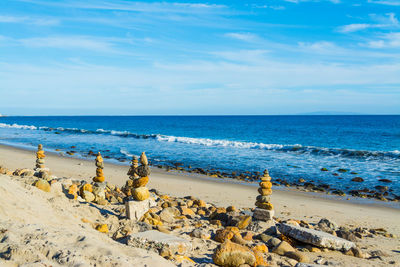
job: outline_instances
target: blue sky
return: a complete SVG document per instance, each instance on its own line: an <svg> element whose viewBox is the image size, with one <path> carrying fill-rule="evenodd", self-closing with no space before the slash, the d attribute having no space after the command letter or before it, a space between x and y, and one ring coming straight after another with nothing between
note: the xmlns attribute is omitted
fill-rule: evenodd
<svg viewBox="0 0 400 267"><path fill-rule="evenodd" d="M19 115L37 115L122 114L126 115L161 114L294 114L318 111L330 111L383 114L400 114L400 0L362 0L358 1L330 0L218 1L141 1L113 0L91 1L65 0L57 1L35 0L1 0L0 8L0 113Z"/></svg>

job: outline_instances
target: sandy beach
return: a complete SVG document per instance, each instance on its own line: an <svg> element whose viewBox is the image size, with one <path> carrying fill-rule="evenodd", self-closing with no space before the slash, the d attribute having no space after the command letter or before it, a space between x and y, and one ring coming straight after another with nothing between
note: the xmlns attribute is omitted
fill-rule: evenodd
<svg viewBox="0 0 400 267"><path fill-rule="evenodd" d="M388 238L380 236L360 240L361 247L367 250L379 249L387 253L387 258L370 260L346 256L340 253L326 253L325 258L332 258L339 262L339 265L345 266L356 266L357 262L362 262L364 266L386 266L388 262L400 264L400 248L398 240L400 233L400 212L398 203L391 203L392 207L385 206L385 203L373 202L362 204L336 198L328 198L322 195L311 194L288 189L273 189L271 200L275 207L276 212L275 216L282 220L293 219L316 223L322 218L327 218L335 222L339 225L353 228L358 227L363 227L372 229L383 228L388 232L398 237L394 238ZM201 177L196 177L153 169L148 186L157 190L162 193L178 197L193 196L218 206L226 207L232 205L239 208L253 207L257 194L256 185L237 183L230 181ZM55 154L47 153L46 164L54 176L73 178L90 182L94 175L95 169L93 160L86 160L60 156ZM32 169L35 161L35 152L1 145L0 150L0 165L11 170L19 168L28 168ZM107 181L121 187L127 179L127 172L129 167L106 163L103 171Z"/></svg>

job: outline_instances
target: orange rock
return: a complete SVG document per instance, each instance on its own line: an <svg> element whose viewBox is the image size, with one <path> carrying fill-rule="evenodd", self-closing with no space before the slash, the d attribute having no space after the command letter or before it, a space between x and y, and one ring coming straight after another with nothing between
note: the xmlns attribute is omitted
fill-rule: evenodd
<svg viewBox="0 0 400 267"><path fill-rule="evenodd" d="M267 202L262 202L256 201L255 205L259 208L261 209L272 210L273 210L273 205L271 203Z"/></svg>
<svg viewBox="0 0 400 267"><path fill-rule="evenodd" d="M214 240L221 243L226 242L224 241L228 240L232 239L235 234L234 232L226 229L221 229L217 230L215 235Z"/></svg>
<svg viewBox="0 0 400 267"><path fill-rule="evenodd" d="M160 198L164 200L168 200L171 198L167 195L161 195Z"/></svg>
<svg viewBox="0 0 400 267"><path fill-rule="evenodd" d="M258 192L262 195L264 196L265 195L270 195L272 194L272 190L270 189L268 189L258 188Z"/></svg>
<svg viewBox="0 0 400 267"><path fill-rule="evenodd" d="M198 207L206 207L206 202L200 199L196 200L194 202L195 205L198 205Z"/></svg>
<svg viewBox="0 0 400 267"><path fill-rule="evenodd" d="M69 188L68 194L72 194L73 195L77 194L78 188L76 184L72 184Z"/></svg>
<svg viewBox="0 0 400 267"><path fill-rule="evenodd" d="M252 216L246 215L240 217L240 221L238 222L237 226L239 229L243 229L247 228L247 226L251 223L252 219Z"/></svg>
<svg viewBox="0 0 400 267"><path fill-rule="evenodd" d="M180 207L181 211L181 214L184 215L189 215L191 216L195 215L194 211L192 209L184 207Z"/></svg>
<svg viewBox="0 0 400 267"><path fill-rule="evenodd" d="M234 206L228 206L226 209L227 212L237 211L237 208Z"/></svg>
<svg viewBox="0 0 400 267"><path fill-rule="evenodd" d="M150 197L150 193L148 189L145 187L140 187L132 189L132 196L133 196L135 200L142 201L148 199Z"/></svg>
<svg viewBox="0 0 400 267"><path fill-rule="evenodd" d="M103 162L103 159L100 153L99 151L96 157L96 161L99 162Z"/></svg>
<svg viewBox="0 0 400 267"><path fill-rule="evenodd" d="M35 186L40 189L46 192L50 192L51 191L51 187L49 183L46 180L42 179L38 179L40 180L36 181Z"/></svg>
<svg viewBox="0 0 400 267"><path fill-rule="evenodd" d="M252 248L254 252L255 251L259 251L263 253L267 253L268 251L268 247L264 244L259 244L257 245Z"/></svg>
<svg viewBox="0 0 400 267"><path fill-rule="evenodd" d="M104 182L105 178L104 176L99 176L101 177L97 176L93 178L93 181L96 182L100 182L100 183Z"/></svg>
<svg viewBox="0 0 400 267"><path fill-rule="evenodd" d="M198 210L197 214L201 216L205 216L206 214L204 210Z"/></svg>
<svg viewBox="0 0 400 267"><path fill-rule="evenodd" d="M261 251L255 250L255 251L253 250L254 255L256 260L255 266L266 266L268 265L266 261L264 260L263 253Z"/></svg>
<svg viewBox="0 0 400 267"><path fill-rule="evenodd" d="M242 234L242 238L247 241L251 241L253 240L254 232L248 231L243 233Z"/></svg>
<svg viewBox="0 0 400 267"><path fill-rule="evenodd" d="M103 169L99 168L97 168L96 171L96 176L100 177L103 176L104 176L103 171Z"/></svg>
<svg viewBox="0 0 400 267"><path fill-rule="evenodd" d="M88 184L85 184L81 187L80 192L83 193L81 192L86 191L93 192L93 188L92 185L87 183Z"/></svg>
<svg viewBox="0 0 400 267"><path fill-rule="evenodd" d="M146 177L143 177L132 180L133 182L133 187L137 188L140 187L144 186L148 183L149 179L148 176L144 176Z"/></svg>
<svg viewBox="0 0 400 267"><path fill-rule="evenodd" d="M109 232L107 224L99 224L101 225L97 225L96 230L97 230L102 233L107 233Z"/></svg>
<svg viewBox="0 0 400 267"><path fill-rule="evenodd" d="M38 151L37 150L36 155L38 159L42 159L45 158L45 155L43 150L39 150L41 151Z"/></svg>
<svg viewBox="0 0 400 267"><path fill-rule="evenodd" d="M238 266L247 264L251 266L255 266L256 262L256 257L253 251L246 247L238 244L236 244L228 240L222 244L216 249L214 253L213 258L214 263L220 266Z"/></svg>
<svg viewBox="0 0 400 267"><path fill-rule="evenodd" d="M270 182L263 182L265 181L259 183L259 184L261 188L267 189L271 189L272 187L272 183Z"/></svg>

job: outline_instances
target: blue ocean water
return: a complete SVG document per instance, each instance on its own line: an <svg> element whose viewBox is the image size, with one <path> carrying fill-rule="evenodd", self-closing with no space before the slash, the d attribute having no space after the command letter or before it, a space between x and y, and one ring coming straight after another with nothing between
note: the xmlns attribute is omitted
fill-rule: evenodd
<svg viewBox="0 0 400 267"><path fill-rule="evenodd" d="M320 184L327 184L343 190L370 188L382 184L379 179L389 179L393 183L386 183L390 193L400 195L400 116L386 116L61 116L39 117L0 117L0 143L34 148L41 142L47 150L75 150L77 155L86 156L88 151L101 151L103 155L121 161L145 151L153 164L168 165L175 163L182 163L184 167L190 166L194 168L213 169L229 173L233 172L241 173L246 171L255 172L268 168L273 178L280 178L289 181L296 181L300 178ZM350 181L356 176L362 177L365 181L360 183ZM344 173L338 172L339 168L349 170ZM323 173L320 168L328 168Z"/></svg>

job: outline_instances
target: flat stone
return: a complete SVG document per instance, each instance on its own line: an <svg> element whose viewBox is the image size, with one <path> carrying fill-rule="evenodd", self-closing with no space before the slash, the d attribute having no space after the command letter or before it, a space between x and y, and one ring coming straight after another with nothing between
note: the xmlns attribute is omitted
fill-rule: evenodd
<svg viewBox="0 0 400 267"><path fill-rule="evenodd" d="M299 241L319 247L337 250L346 251L350 249L356 245L352 242L324 232L293 225L285 224L280 224L279 227L280 232Z"/></svg>
<svg viewBox="0 0 400 267"><path fill-rule="evenodd" d="M156 206L156 202L151 198L150 198L143 201L130 200L126 202L125 201L126 214L127 218L131 220L139 221L144 214L153 206Z"/></svg>
<svg viewBox="0 0 400 267"><path fill-rule="evenodd" d="M295 267L326 267L326 265L313 264L307 263L300 263L300 262L296 264Z"/></svg>
<svg viewBox="0 0 400 267"><path fill-rule="evenodd" d="M138 233L130 235L127 241L127 244L132 246L146 248L157 248L161 250L170 250L171 253L184 254L192 250L192 246L191 242L187 240L173 235L160 232L156 230L147 231Z"/></svg>
<svg viewBox="0 0 400 267"><path fill-rule="evenodd" d="M253 217L253 218L257 220L266 221L273 220L274 212L274 210L268 210L257 208L254 210Z"/></svg>

